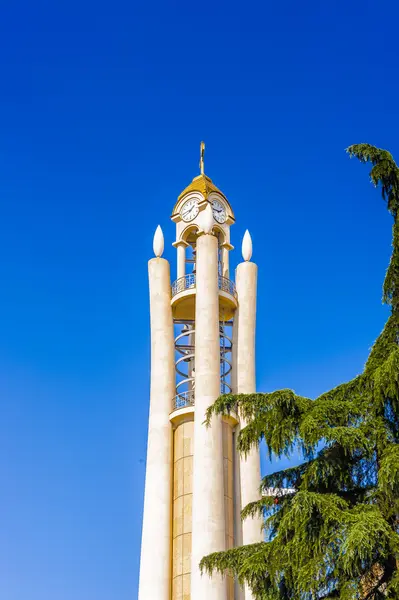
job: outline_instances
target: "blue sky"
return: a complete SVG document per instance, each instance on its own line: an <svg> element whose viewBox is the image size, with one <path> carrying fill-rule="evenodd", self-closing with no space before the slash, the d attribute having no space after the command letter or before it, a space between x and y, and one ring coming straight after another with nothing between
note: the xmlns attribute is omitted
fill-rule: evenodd
<svg viewBox="0 0 399 600"><path fill-rule="evenodd" d="M399 158L398 5L389 0L379 6L369 1L201 2L38 2L13 2L3 6L0 27L0 284L0 460L1 496L0 525L0 597L9 600L125 600L136 599L145 461L149 382L149 330L147 270L155 227L160 223L166 236L166 255L176 267L170 213L177 195L198 172L199 141L207 141L206 171L230 199L238 220L232 231L235 265L244 231L249 228L259 269L257 372L259 391L288 387L311 397L361 372L369 348L383 327L388 311L381 304L381 288L390 253L390 219L378 193L369 184L367 168L349 159L343 150L350 144L365 141L389 149ZM263 460L265 471L276 468Z"/></svg>

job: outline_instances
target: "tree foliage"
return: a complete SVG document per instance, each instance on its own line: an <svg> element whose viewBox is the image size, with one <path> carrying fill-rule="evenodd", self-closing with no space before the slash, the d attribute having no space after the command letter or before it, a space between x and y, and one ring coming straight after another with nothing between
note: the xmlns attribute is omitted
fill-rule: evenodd
<svg viewBox="0 0 399 600"><path fill-rule="evenodd" d="M313 400L299 396L287 389L264 394L222 395L208 411L208 425L213 414L226 414L235 409L246 419L247 426L241 430L237 442L238 450L244 454L263 440L270 455L289 457L298 447L303 454L303 464L263 477L260 489L291 488L291 492L276 498L266 496L244 508L242 517L247 518L259 514L264 515L264 527L270 541L236 548L204 557L200 567L208 572L233 572L241 584L248 583L256 600L314 600L339 598L343 600L399 599L399 414L399 170L390 153L367 144L359 144L348 147L349 155L372 165L370 176L375 186L379 186L393 220L393 251L385 279L383 298L391 307L391 315L371 351L362 374Z"/></svg>

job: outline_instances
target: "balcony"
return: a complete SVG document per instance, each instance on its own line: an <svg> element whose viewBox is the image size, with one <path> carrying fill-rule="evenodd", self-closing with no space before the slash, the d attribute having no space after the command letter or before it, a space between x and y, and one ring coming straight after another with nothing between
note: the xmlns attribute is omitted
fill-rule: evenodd
<svg viewBox="0 0 399 600"><path fill-rule="evenodd" d="M189 407L194 406L195 403L194 390L182 392L175 396L173 400L173 404L172 409L173 411Z"/></svg>
<svg viewBox="0 0 399 600"><path fill-rule="evenodd" d="M171 289L171 303L173 311L173 318L177 320L195 320L196 280L196 274L192 273L179 278L173 282ZM238 305L236 287L233 281L225 277L218 275L219 301L219 320L226 322L233 318L236 309Z"/></svg>
<svg viewBox="0 0 399 600"><path fill-rule="evenodd" d="M172 287L172 298L178 294L187 290L195 290L196 286L196 274L189 274L179 278L173 282ZM234 282L227 278L222 276L218 276L218 289L232 296L236 299L237 295L236 288Z"/></svg>
<svg viewBox="0 0 399 600"><path fill-rule="evenodd" d="M173 398L172 407L172 411L169 416L169 420L176 425L187 419L187 415L190 414L194 415L195 399L194 389L189 391L181 392ZM234 426L239 423L237 408L233 407L230 413L223 415L222 420ZM221 394L225 393L221 389Z"/></svg>
<svg viewBox="0 0 399 600"><path fill-rule="evenodd" d="M187 290L195 289L196 285L196 274L190 274L179 278L173 282L172 287L172 298L178 294Z"/></svg>

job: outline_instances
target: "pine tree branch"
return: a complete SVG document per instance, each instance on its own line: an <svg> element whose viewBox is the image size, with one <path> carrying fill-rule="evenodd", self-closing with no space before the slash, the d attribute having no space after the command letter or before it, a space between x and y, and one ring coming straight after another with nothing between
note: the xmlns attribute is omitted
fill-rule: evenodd
<svg viewBox="0 0 399 600"><path fill-rule="evenodd" d="M312 400L286 389L264 394L222 395L207 412L206 423L210 427L213 416L236 412L245 424L238 437L238 451L244 454L264 440L270 456L291 456L298 449L303 457L302 464L264 477L259 488L294 488L293 494L268 497L244 507L243 518L263 514L271 541L221 552L204 558L200 566L209 573L230 571L242 582L249 586L256 600L309 599L328 600L353 597L353 590L367 580L373 586L362 600L382 600L381 586L386 585L393 598L399 591L399 578L396 561L399 557L398 517L399 511L399 171L391 153L367 144L358 144L348 148L348 153L364 163L371 162L370 178L375 186L379 186L394 220L392 241L393 251L384 282L384 299L391 307L391 316L372 348L363 373ZM385 573L375 582L381 571L371 571L377 563Z"/></svg>

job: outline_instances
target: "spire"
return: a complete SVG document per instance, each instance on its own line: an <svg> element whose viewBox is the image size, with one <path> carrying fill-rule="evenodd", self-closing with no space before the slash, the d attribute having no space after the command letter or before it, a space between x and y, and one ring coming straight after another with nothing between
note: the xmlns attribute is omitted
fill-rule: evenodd
<svg viewBox="0 0 399 600"><path fill-rule="evenodd" d="M200 157L199 164L200 174L195 177L192 181L190 185L188 185L178 197L178 201L185 195L190 192L195 191L201 192L206 199L210 192L216 192L220 194L227 200L227 199L221 191L221 190L217 188L210 178L205 174L204 162L205 146L205 142L201 140L200 145Z"/></svg>
<svg viewBox="0 0 399 600"><path fill-rule="evenodd" d="M227 204L229 216L232 223L235 220L233 211L229 202L225 195L222 192L205 173L204 165L205 141L200 141L200 157L199 164L200 174L194 177L191 183L179 194L172 213L172 220L178 213L179 202L188 194L194 192L198 192L202 194L205 200L207 200L209 195L214 192L221 195Z"/></svg>
<svg viewBox="0 0 399 600"><path fill-rule="evenodd" d="M200 171L201 175L204 175L204 160L205 146L205 142L203 141L201 141L200 146L200 161L199 165L200 167Z"/></svg>

